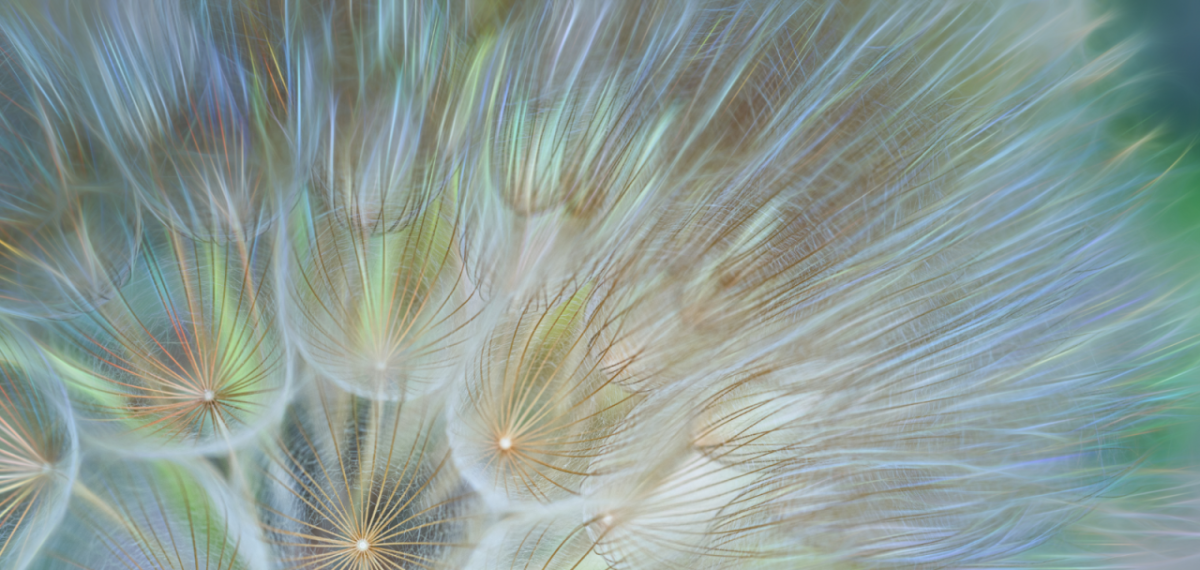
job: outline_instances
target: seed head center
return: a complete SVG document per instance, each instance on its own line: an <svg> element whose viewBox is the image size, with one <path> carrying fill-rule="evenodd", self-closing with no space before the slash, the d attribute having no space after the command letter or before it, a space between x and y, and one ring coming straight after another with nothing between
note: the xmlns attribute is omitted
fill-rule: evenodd
<svg viewBox="0 0 1200 570"><path fill-rule="evenodd" d="M499 439L498 444L499 448L503 451L507 451L511 449L513 444L512 440L508 436L504 436Z"/></svg>
<svg viewBox="0 0 1200 570"><path fill-rule="evenodd" d="M215 398L215 394L213 390L204 390L202 394L202 398L204 402L208 403L213 402Z"/></svg>
<svg viewBox="0 0 1200 570"><path fill-rule="evenodd" d="M368 551L370 547L369 542L365 539L359 539L356 544L356 549L360 552L364 553Z"/></svg>

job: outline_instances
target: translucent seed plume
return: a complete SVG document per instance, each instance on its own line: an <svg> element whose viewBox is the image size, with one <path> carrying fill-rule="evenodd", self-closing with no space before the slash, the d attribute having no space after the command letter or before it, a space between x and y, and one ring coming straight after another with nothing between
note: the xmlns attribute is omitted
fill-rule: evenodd
<svg viewBox="0 0 1200 570"><path fill-rule="evenodd" d="M79 450L70 411L66 404L63 386L34 345L22 338L23 330L10 321L0 321L0 563L17 568L24 566L53 532L63 514L77 467Z"/></svg>
<svg viewBox="0 0 1200 570"><path fill-rule="evenodd" d="M275 325L277 306L266 280L272 252L266 237L230 238L215 242L198 241L170 227L158 227L149 237L129 282L117 290L117 297L94 311L56 324L48 333L48 350L54 364L66 377L80 415L109 443L138 441L144 450L166 453L181 449L219 449L245 436L273 416L272 402L286 392L288 369L280 332Z"/></svg>
<svg viewBox="0 0 1200 570"><path fill-rule="evenodd" d="M1145 226L1166 175L1152 168L1153 136L1120 148L1104 133L1119 112L1138 41L1095 49L1105 20L1083 1L1001 3L738 0L11 0L0 7L0 559L3 569L340 570L721 570L1130 567L1151 558L1182 565L1196 548L1195 486L1155 462L1157 443L1195 399L1196 311L1190 268L1171 266Z"/></svg>

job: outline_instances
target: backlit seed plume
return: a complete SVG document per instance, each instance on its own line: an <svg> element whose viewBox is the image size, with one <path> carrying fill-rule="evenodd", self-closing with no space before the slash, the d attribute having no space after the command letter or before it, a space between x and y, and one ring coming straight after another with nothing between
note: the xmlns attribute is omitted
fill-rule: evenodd
<svg viewBox="0 0 1200 570"><path fill-rule="evenodd" d="M645 56L676 48L692 10L651 3L640 9L627 5L600 2L590 3L527 4L514 9L512 24L480 37L468 67L463 68L465 90L457 94L452 127L463 151L475 159L473 191L466 194L468 211L473 212L468 233L483 275L501 290L537 289L539 278L556 279L577 270L592 257L603 257L629 230L638 210L658 207L668 194L662 191L676 147L669 144L669 136L681 130L679 104L657 98L655 79L665 70L653 68L658 62ZM478 130L476 136L459 135L459 130Z"/></svg>
<svg viewBox="0 0 1200 570"><path fill-rule="evenodd" d="M457 569L472 547L478 529L486 515L475 493L459 475L446 447L441 418L425 407L428 401L392 403L364 399L318 382L291 407L280 433L264 443L248 462L246 475L258 506L258 518L279 568L348 570L394 568Z"/></svg>
<svg viewBox="0 0 1200 570"><path fill-rule="evenodd" d="M588 310L594 287L586 285L577 289L566 289L545 300L528 302L517 314L504 316L467 372L465 382L452 409L450 432L459 464L481 489L492 490L505 499L547 502L580 494L581 483L589 474L591 461L604 452L606 442L621 430L623 416L636 404L637 396L618 387L599 368L607 349L598 342L597 312Z"/></svg>
<svg viewBox="0 0 1200 570"><path fill-rule="evenodd" d="M443 386L458 365L473 317L478 313L477 296L466 275L455 237L458 224L453 193L437 193L429 204L413 206L414 214L390 227L364 228L314 204L312 198L303 199L289 225L288 248L283 261L288 303L286 313L293 343L317 371L345 388L365 396L394 399L420 395Z"/></svg>
<svg viewBox="0 0 1200 570"><path fill-rule="evenodd" d="M199 462L88 461L82 466L80 479L73 487L70 507L63 522L29 569L77 568L91 570L137 570L147 568L170 570L216 569L249 570L265 567L266 561L245 514L211 467Z"/></svg>
<svg viewBox="0 0 1200 570"><path fill-rule="evenodd" d="M19 57L38 92L58 114L78 120L111 151L125 151L112 157L122 162L131 154L139 157L151 152L158 136L168 131L177 112L182 111L204 62L205 39L181 1L153 2L146 0L119 2L107 0L84 4L62 1L44 3L23 1L10 3L5 10L5 30L13 49L10 57Z"/></svg>
<svg viewBox="0 0 1200 570"><path fill-rule="evenodd" d="M98 136L58 98L62 95L42 74L44 63L26 54L18 19L0 18L0 131L0 312L21 317L44 317L78 313L108 299L131 265L140 237L140 215L138 209L128 207L133 195L105 152Z"/></svg>
<svg viewBox="0 0 1200 570"><path fill-rule="evenodd" d="M1155 445L1195 399L1195 281L1145 229L1166 175L1152 168L1153 136L1119 147L1107 136L1138 41L1094 49L1106 16L1085 2L846 2L824 0L12 0L0 8L0 317L0 446L0 567L218 570L722 570L1133 567L1155 550L1169 563L1200 546L1181 473L1163 472Z"/></svg>
<svg viewBox="0 0 1200 570"><path fill-rule="evenodd" d="M149 212L171 224L200 235L258 231L264 218L276 214L275 201L293 191L293 170L286 150L293 142L294 125L288 111L292 95L284 86L284 65L262 37L264 24L251 14L201 3L104 1L84 4L18 2L9 8L15 54L25 66L28 82L53 113L69 117L85 130L93 147L86 151L100 155L146 205ZM262 49L268 57L248 56L245 51Z"/></svg>
<svg viewBox="0 0 1200 570"><path fill-rule="evenodd" d="M63 513L77 468L78 450L75 431L62 385L34 345L24 340L25 331L10 321L0 321L0 564L13 568L21 568L31 559L43 542L54 530Z"/></svg>
<svg viewBox="0 0 1200 570"><path fill-rule="evenodd" d="M316 3L300 8L300 28L309 32L295 47L300 65L324 83L308 97L315 98L304 135L314 151L308 189L287 215L281 278L287 283L288 317L294 343L314 368L341 386L363 395L395 399L422 394L442 385L459 359L470 321L477 312L475 287L466 277L461 240L462 166L454 153L446 153L439 132L448 68L440 65L454 47L439 8L421 3L383 3L341 7Z"/></svg>
<svg viewBox="0 0 1200 570"><path fill-rule="evenodd" d="M466 567L487 570L543 569L552 568L600 569L609 567L602 557L593 551L594 542L586 531L586 526L579 521L579 504L568 503L557 511L533 517L512 517L493 526Z"/></svg>
<svg viewBox="0 0 1200 570"><path fill-rule="evenodd" d="M370 2L344 5L336 2L305 2L290 6L298 40L288 47L305 82L301 86L308 114L297 134L302 146L312 152L310 180L311 192L321 206L346 222L372 232L388 231L417 214L450 177L442 168L455 162L445 143L446 135L439 127L445 122L446 102L451 93L448 79L460 47L448 27L447 14L433 2Z"/></svg>
<svg viewBox="0 0 1200 570"><path fill-rule="evenodd" d="M290 73L295 73L279 39L271 35L281 27L270 19L270 12L257 12L253 6L211 4L189 7L189 20L207 39L196 48L200 64L185 98L173 109L169 124L148 145L150 150L138 161L126 165L149 212L192 235L220 237L238 233L252 235L267 230L281 203L291 202L299 182L297 119L291 111L298 96L288 85Z"/></svg>
<svg viewBox="0 0 1200 570"><path fill-rule="evenodd" d="M67 382L78 414L101 445L135 445L138 451L170 453L182 450L219 450L242 439L278 413L276 403L286 395L289 369L281 332L275 324L277 304L266 282L273 252L269 239L260 236L199 242L170 227L155 226L149 233L127 283L119 288L115 298L89 313L53 324L45 333L48 354Z"/></svg>

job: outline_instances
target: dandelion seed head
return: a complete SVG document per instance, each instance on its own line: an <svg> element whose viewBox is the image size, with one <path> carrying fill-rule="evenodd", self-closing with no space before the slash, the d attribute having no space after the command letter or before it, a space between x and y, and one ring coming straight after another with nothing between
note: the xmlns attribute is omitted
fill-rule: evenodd
<svg viewBox="0 0 1200 570"><path fill-rule="evenodd" d="M54 559L81 566L136 564L146 565L164 555L198 562L200 566L241 566L261 563L261 548L250 543L239 549L233 545L243 542L248 526L236 518L235 495L217 482L218 475L206 464L194 461L150 461L125 459L92 462L89 469L80 473L72 496L80 502L64 516L58 531L42 546ZM120 552L92 552L79 549L78 540L89 540L103 536L122 545ZM141 532L190 537L165 545L147 537ZM121 523L114 525L114 515Z"/></svg>
<svg viewBox="0 0 1200 570"><path fill-rule="evenodd" d="M261 236L244 236L213 241L201 240L172 226L154 225L151 241L141 251L130 280L116 289L117 297L103 305L45 327L46 351L64 372L68 388L76 398L79 421L89 422L91 432L102 444L121 445L136 441L143 454L170 453L180 450L221 447L238 438L248 437L274 414L270 408L271 395L283 392L288 382L282 334L276 328L273 292L266 286L269 254Z"/></svg>
<svg viewBox="0 0 1200 570"><path fill-rule="evenodd" d="M304 395L284 418L284 431L250 456L249 475L257 494L256 512L277 558L293 559L301 569L329 557L347 556L380 564L388 560L420 560L451 564L461 559L478 538L484 514L475 493L465 483L450 457L438 412L419 402L372 400L347 392L331 382L322 381ZM306 500L312 494L329 497L332 502Z"/></svg>
<svg viewBox="0 0 1200 570"><path fill-rule="evenodd" d="M0 478L4 483L0 498L0 565L19 568L28 563L39 545L52 535L63 515L78 468L78 444L60 378L46 362L43 353L27 339L25 329L16 322L0 319Z"/></svg>
<svg viewBox="0 0 1200 570"><path fill-rule="evenodd" d="M1116 490L1141 485L1137 439L1159 427L1165 403L1192 390L1173 384L1196 359L1189 290L1138 241L1137 219L1155 184L1134 147L1115 154L1097 141L1108 100L1094 91L1111 82L1136 45L1085 55L1081 42L1097 25L1080 3L985 3L703 2L248 0L244 2L14 0L0 10L0 313L27 321L0 328L37 345L0 354L0 565L155 566L330 568L721 570L729 568L1022 566L1027 559L1081 566L1054 538L1103 528Z"/></svg>

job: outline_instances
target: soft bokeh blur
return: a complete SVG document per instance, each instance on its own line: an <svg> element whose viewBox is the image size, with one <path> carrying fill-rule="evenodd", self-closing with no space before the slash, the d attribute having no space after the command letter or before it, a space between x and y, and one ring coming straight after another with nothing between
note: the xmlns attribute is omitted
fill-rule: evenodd
<svg viewBox="0 0 1200 570"><path fill-rule="evenodd" d="M1153 194L1160 200L1153 223L1147 227L1160 239L1178 239L1178 253L1186 259L1200 236L1200 154L1194 146L1200 139L1200 3L1193 0L1166 0L1158 2L1145 2L1134 0L1102 0L1097 2L1098 12L1108 15L1106 23L1091 34L1087 42L1089 48L1100 51L1124 41L1139 41L1144 44L1138 56L1126 66L1126 73L1114 81L1120 101L1107 129L1114 143L1124 146L1146 139L1140 159L1150 161L1160 170L1171 170Z"/></svg>
<svg viewBox="0 0 1200 570"><path fill-rule="evenodd" d="M1147 195L1148 201L1140 222L1148 240L1160 246L1159 253L1174 258L1169 260L1190 283L1200 279L1200 158L1200 3L1193 0L1166 0L1155 2L1132 0L1100 0L1095 3L1098 14L1105 15L1104 23L1089 36L1086 45L1097 53L1124 42L1142 42L1142 48L1107 88L1113 89L1113 110L1106 130L1114 149L1137 147L1132 159L1146 162L1150 170L1164 173ZM1163 430L1146 441L1151 462L1168 469L1200 468L1200 409L1195 402L1181 402ZM1176 380L1193 383L1200 382L1193 372L1192 377Z"/></svg>
<svg viewBox="0 0 1200 570"><path fill-rule="evenodd" d="M1151 3L1137 0L1097 0L1094 7L1104 23L1088 37L1085 45L1096 54L1125 42L1141 43L1140 51L1104 89L1112 89L1112 112L1105 130L1114 151L1134 150L1130 159L1141 161L1152 171L1164 173L1146 193L1147 199L1138 223L1157 255L1174 268L1188 288L1200 287L1200 172L1200 3L1193 0L1164 0ZM1130 516L1126 523L1135 535L1152 536L1157 525L1159 539L1136 540L1151 554L1126 561L1131 567L1162 570L1195 568L1200 562L1200 552L1195 552L1195 533L1200 524L1200 408L1194 399L1176 402L1163 417L1162 429L1145 434L1139 450L1150 472L1157 473L1170 491L1162 495L1135 484L1113 492L1132 502L1150 496L1149 503L1159 503L1165 517L1149 525ZM1200 379L1194 366L1183 378L1163 378L1162 382L1198 386ZM1118 529L1112 529L1111 544L1125 542ZM1193 535L1193 539L1174 543L1162 537Z"/></svg>

